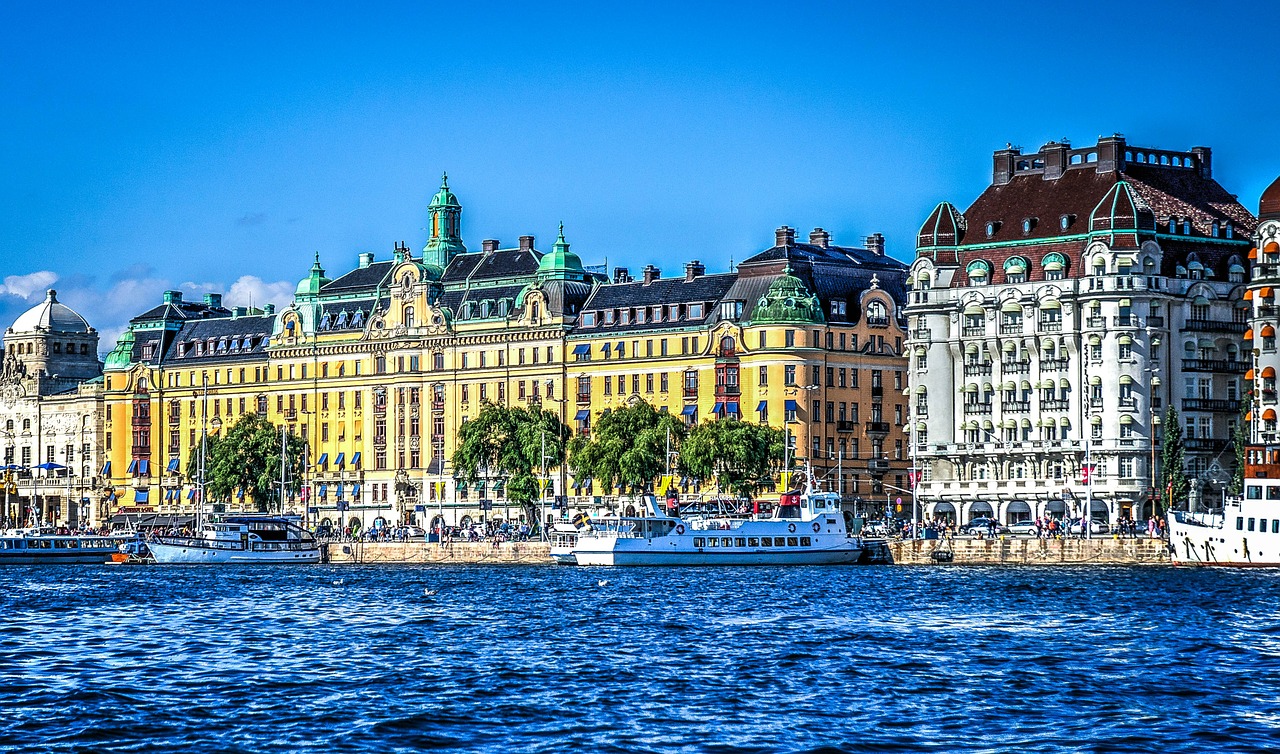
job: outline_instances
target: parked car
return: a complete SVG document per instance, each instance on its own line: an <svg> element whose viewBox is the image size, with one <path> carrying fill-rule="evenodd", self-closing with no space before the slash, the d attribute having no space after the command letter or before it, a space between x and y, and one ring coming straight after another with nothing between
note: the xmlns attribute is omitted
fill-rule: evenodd
<svg viewBox="0 0 1280 754"><path fill-rule="evenodd" d="M1007 528L1010 534L1020 536L1040 536L1040 529L1033 520L1025 520L1008 525Z"/></svg>
<svg viewBox="0 0 1280 754"><path fill-rule="evenodd" d="M985 536L993 532L996 534L1008 533L1008 528L987 517L979 517L971 520L960 532L964 534L976 535L980 534Z"/></svg>
<svg viewBox="0 0 1280 754"><path fill-rule="evenodd" d="M1110 528L1108 524L1102 521L1096 520L1090 520L1089 533L1092 535L1104 535L1110 533ZM1082 535L1082 519L1075 519L1070 522L1067 530L1069 535L1076 536Z"/></svg>

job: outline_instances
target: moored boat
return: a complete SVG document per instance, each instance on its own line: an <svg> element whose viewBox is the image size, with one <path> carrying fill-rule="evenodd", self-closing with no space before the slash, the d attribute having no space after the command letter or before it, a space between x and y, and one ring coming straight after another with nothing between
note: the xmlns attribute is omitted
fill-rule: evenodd
<svg viewBox="0 0 1280 754"><path fill-rule="evenodd" d="M240 516L226 516L204 523L199 532L191 536L154 536L146 542L156 563L169 564L213 564L236 563L277 564L292 563L305 564L321 562L321 547L311 534L289 517L244 515Z"/></svg>
<svg viewBox="0 0 1280 754"><path fill-rule="evenodd" d="M84 563L102 564L125 543L138 540L134 532L115 535L58 534L52 527L28 527L0 531L0 564L51 564Z"/></svg>

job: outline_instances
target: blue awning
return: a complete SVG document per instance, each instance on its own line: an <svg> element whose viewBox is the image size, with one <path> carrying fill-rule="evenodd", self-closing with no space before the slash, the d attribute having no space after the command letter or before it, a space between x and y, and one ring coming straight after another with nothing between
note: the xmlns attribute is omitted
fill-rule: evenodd
<svg viewBox="0 0 1280 754"><path fill-rule="evenodd" d="M318 493L319 497L323 498L327 496L328 486L327 484L321 484L319 487L319 491Z"/></svg>
<svg viewBox="0 0 1280 754"><path fill-rule="evenodd" d="M130 463L127 468L126 474L132 475L136 473L138 468L139 463L137 459L133 459Z"/></svg>
<svg viewBox="0 0 1280 754"><path fill-rule="evenodd" d="M785 407L784 405L786 411L798 411L798 403L794 400L789 399L785 401Z"/></svg>
<svg viewBox="0 0 1280 754"><path fill-rule="evenodd" d="M620 341L615 345L615 349L619 357L625 356L625 342Z"/></svg>
<svg viewBox="0 0 1280 754"><path fill-rule="evenodd" d="M574 348L573 353L575 355L581 355L589 353L591 346L588 344L580 344Z"/></svg>
<svg viewBox="0 0 1280 754"><path fill-rule="evenodd" d="M195 498L197 490L193 488L188 491L187 495L187 499L191 500Z"/></svg>
<svg viewBox="0 0 1280 754"><path fill-rule="evenodd" d="M740 415L739 403L735 401L730 401L726 403L726 413L732 415Z"/></svg>
<svg viewBox="0 0 1280 754"><path fill-rule="evenodd" d="M684 406L682 413L681 411L682 416L692 416L696 414L697 410L697 406L693 404Z"/></svg>
<svg viewBox="0 0 1280 754"><path fill-rule="evenodd" d="M352 488L351 493L352 498L354 499L359 497L360 489L360 484L353 484Z"/></svg>
<svg viewBox="0 0 1280 754"><path fill-rule="evenodd" d="M138 468L139 474L145 476L149 474L149 459L140 459L138 462Z"/></svg>
<svg viewBox="0 0 1280 754"><path fill-rule="evenodd" d="M345 453L341 452L336 455L335 461L335 466L340 468L344 466L345 460Z"/></svg>
<svg viewBox="0 0 1280 754"><path fill-rule="evenodd" d="M722 402L715 402L713 409L713 414L718 416L723 414L725 409L725 404Z"/></svg>
<svg viewBox="0 0 1280 754"><path fill-rule="evenodd" d="M114 490L108 494L108 499L107 497L108 502L114 502L118 500L118 496L116 494Z"/></svg>
<svg viewBox="0 0 1280 754"><path fill-rule="evenodd" d="M100 473L100 476L105 477L109 477L111 470L111 461L106 461L104 464Z"/></svg>
<svg viewBox="0 0 1280 754"><path fill-rule="evenodd" d="M336 490L336 495L338 499L342 499L344 496L344 484L338 483Z"/></svg>
<svg viewBox="0 0 1280 754"><path fill-rule="evenodd" d="M575 421L583 421L589 418L590 414L590 409L580 409L575 416Z"/></svg>
<svg viewBox="0 0 1280 754"><path fill-rule="evenodd" d="M767 401L763 400L759 402L756 411L759 412L767 412Z"/></svg>
<svg viewBox="0 0 1280 754"><path fill-rule="evenodd" d="M328 453L322 453L318 459L316 463L317 466L321 466L325 465L328 461Z"/></svg>
<svg viewBox="0 0 1280 754"><path fill-rule="evenodd" d="M172 458L168 463L166 471L170 473L177 473L180 461L180 459L176 458Z"/></svg>
<svg viewBox="0 0 1280 754"><path fill-rule="evenodd" d="M350 462L352 466L358 468L360 464L361 456L361 452L357 451L351 456Z"/></svg>
<svg viewBox="0 0 1280 754"><path fill-rule="evenodd" d="M135 493L134 503L147 503L149 498L149 489L136 489Z"/></svg>
<svg viewBox="0 0 1280 754"><path fill-rule="evenodd" d="M606 353L610 352L612 348L612 344L606 341L602 346L602 351Z"/></svg>

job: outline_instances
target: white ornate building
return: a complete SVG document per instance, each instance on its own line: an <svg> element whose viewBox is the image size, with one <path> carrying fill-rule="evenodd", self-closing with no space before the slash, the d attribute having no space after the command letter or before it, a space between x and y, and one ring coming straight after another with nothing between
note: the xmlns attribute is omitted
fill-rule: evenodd
<svg viewBox="0 0 1280 754"><path fill-rule="evenodd" d="M1198 495L1219 496L1235 463L1229 437L1237 419L1250 358L1244 344L1248 310L1243 296L1254 217L1212 178L1210 149L1200 147L1184 152L1134 147L1117 134L1084 149L1052 142L1033 155L1011 147L994 153L993 182L963 214L947 202L938 205L920 230L908 304L913 450L920 477L917 493L924 514L966 522L983 514L1008 522L1039 516L1079 516L1091 497L1094 517L1146 516L1156 473L1161 420L1171 405L1179 412L1187 441L1186 470Z"/></svg>
<svg viewBox="0 0 1280 754"><path fill-rule="evenodd" d="M0 504L0 519L9 525L28 522L33 514L41 521L58 524L101 523L104 508L97 492L101 453L102 402L101 363L97 357L98 334L80 315L57 300L56 291L48 290L46 299L22 314L4 334L3 365L0 369L0 448L3 452L4 482Z"/></svg>

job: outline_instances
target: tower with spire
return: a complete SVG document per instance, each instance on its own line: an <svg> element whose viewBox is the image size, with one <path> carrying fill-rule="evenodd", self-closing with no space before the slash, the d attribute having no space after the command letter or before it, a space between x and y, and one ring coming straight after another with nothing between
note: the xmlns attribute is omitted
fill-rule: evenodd
<svg viewBox="0 0 1280 754"><path fill-rule="evenodd" d="M423 261L427 264L437 265L441 270L445 269L455 256L467 251L460 234L460 218L462 207L447 185L447 173L442 176L441 187L430 203L428 209L430 217L430 237L423 251Z"/></svg>

